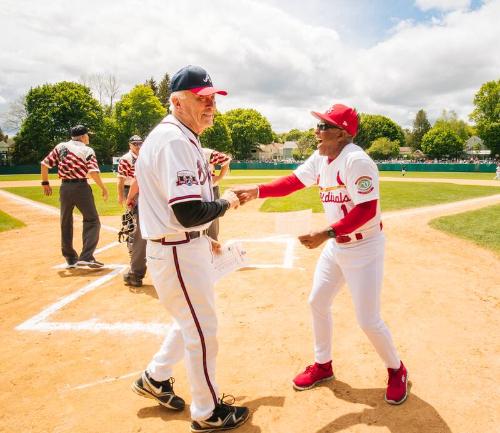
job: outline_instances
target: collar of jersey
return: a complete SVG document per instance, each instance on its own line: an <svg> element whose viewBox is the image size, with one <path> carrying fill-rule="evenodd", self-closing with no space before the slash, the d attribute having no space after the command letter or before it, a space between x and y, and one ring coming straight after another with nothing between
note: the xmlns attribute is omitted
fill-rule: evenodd
<svg viewBox="0 0 500 433"><path fill-rule="evenodd" d="M175 116L171 114L164 119L164 122L172 122L177 124L181 129L188 137L194 139L197 143L198 141L198 137L190 128L185 125L178 119Z"/></svg>

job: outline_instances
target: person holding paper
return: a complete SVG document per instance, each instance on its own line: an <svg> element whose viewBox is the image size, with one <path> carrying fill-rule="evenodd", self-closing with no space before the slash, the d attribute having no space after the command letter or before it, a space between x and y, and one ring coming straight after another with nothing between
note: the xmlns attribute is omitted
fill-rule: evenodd
<svg viewBox="0 0 500 433"><path fill-rule="evenodd" d="M133 390L140 395L157 400L161 405L173 410L183 410L186 402L173 391L172 366L185 356L192 397L190 407L192 432L228 430L242 425L249 417L249 408L234 405L219 393L215 377L218 346L214 289L212 241L206 236L206 231L214 219L239 206L239 200L233 192L226 190L220 199L214 199L211 174L199 141L199 134L212 125L216 109L215 94L226 95L226 91L215 88L208 73L202 67L189 65L181 69L172 77L170 103L172 114L163 119L145 139L135 168L139 191L139 208L141 232L147 243L147 262L158 297L174 319L164 342L143 373L133 384Z"/></svg>

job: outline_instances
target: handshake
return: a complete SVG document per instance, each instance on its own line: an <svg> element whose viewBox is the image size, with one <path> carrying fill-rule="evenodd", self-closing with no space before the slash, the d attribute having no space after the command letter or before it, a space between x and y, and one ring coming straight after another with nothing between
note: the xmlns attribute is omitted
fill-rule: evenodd
<svg viewBox="0 0 500 433"><path fill-rule="evenodd" d="M249 201L258 198L258 185L245 185L243 186L235 186L230 189L225 190L225 191L221 198L229 202L231 208L235 209L240 205L242 205Z"/></svg>

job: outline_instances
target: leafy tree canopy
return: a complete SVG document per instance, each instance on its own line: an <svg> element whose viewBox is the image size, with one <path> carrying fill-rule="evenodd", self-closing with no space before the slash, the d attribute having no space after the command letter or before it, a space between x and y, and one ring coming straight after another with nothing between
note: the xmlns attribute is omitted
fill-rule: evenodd
<svg viewBox="0 0 500 433"><path fill-rule="evenodd" d="M243 159L250 158L257 149L259 144L267 144L271 143L273 138L271 126L269 122L264 116L254 109L246 109L241 108L230 110L223 115L230 130L232 140L231 151L232 155L238 159Z"/></svg>
<svg viewBox="0 0 500 433"><path fill-rule="evenodd" d="M422 151L430 157L432 158L455 157L459 156L463 151L463 143L456 133L447 128L434 127L426 133L422 140Z"/></svg>
<svg viewBox="0 0 500 433"><path fill-rule="evenodd" d="M477 132L487 147L491 150L493 155L500 155L500 80L485 82L475 96L474 101L475 108L469 117L476 122Z"/></svg>
<svg viewBox="0 0 500 433"><path fill-rule="evenodd" d="M127 150L128 146L128 140L130 136L137 134L145 138L152 129L166 114L166 110L161 104L158 98L154 95L153 91L149 85L137 85L128 93L122 96L115 106L114 118L116 123L117 132L116 136L117 142L117 150L122 152Z"/></svg>
<svg viewBox="0 0 500 433"><path fill-rule="evenodd" d="M16 163L35 163L43 159L50 150L58 143L69 139L69 129L76 124L83 124L96 133L101 128L103 120L103 110L98 101L92 97L90 89L82 84L66 81L53 84L46 84L31 89L26 96L25 104L26 116L16 137L13 158ZM98 158L103 155L96 154Z"/></svg>
<svg viewBox="0 0 500 433"><path fill-rule="evenodd" d="M373 141L367 152L373 159L380 160L388 159L397 157L399 154L399 150L400 146L398 141L392 141L385 137L381 137Z"/></svg>
<svg viewBox="0 0 500 433"><path fill-rule="evenodd" d="M451 111L443 110L442 115L436 121L434 125L435 128L448 129L454 132L458 135L462 142L464 142L472 136L473 131L472 127L468 125L465 121L459 119L455 111Z"/></svg>
<svg viewBox="0 0 500 433"><path fill-rule="evenodd" d="M404 134L402 128L397 124L386 116L367 114L361 114L360 119L360 123L358 133L354 139L355 143L364 148L368 148L374 140L383 137L387 138L392 141L397 141L400 146L404 146L405 142Z"/></svg>

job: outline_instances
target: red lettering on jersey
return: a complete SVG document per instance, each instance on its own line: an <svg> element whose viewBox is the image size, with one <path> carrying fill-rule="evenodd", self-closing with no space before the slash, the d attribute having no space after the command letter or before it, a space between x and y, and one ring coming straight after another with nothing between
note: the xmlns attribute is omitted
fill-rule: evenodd
<svg viewBox="0 0 500 433"><path fill-rule="evenodd" d="M337 181L338 185L340 185L345 186L345 185L340 178L340 173L338 170L337 175Z"/></svg>
<svg viewBox="0 0 500 433"><path fill-rule="evenodd" d="M337 196L334 192L330 191L326 193L320 191L320 198L323 203L345 203L351 201L351 200L348 195L344 194L341 191Z"/></svg>

